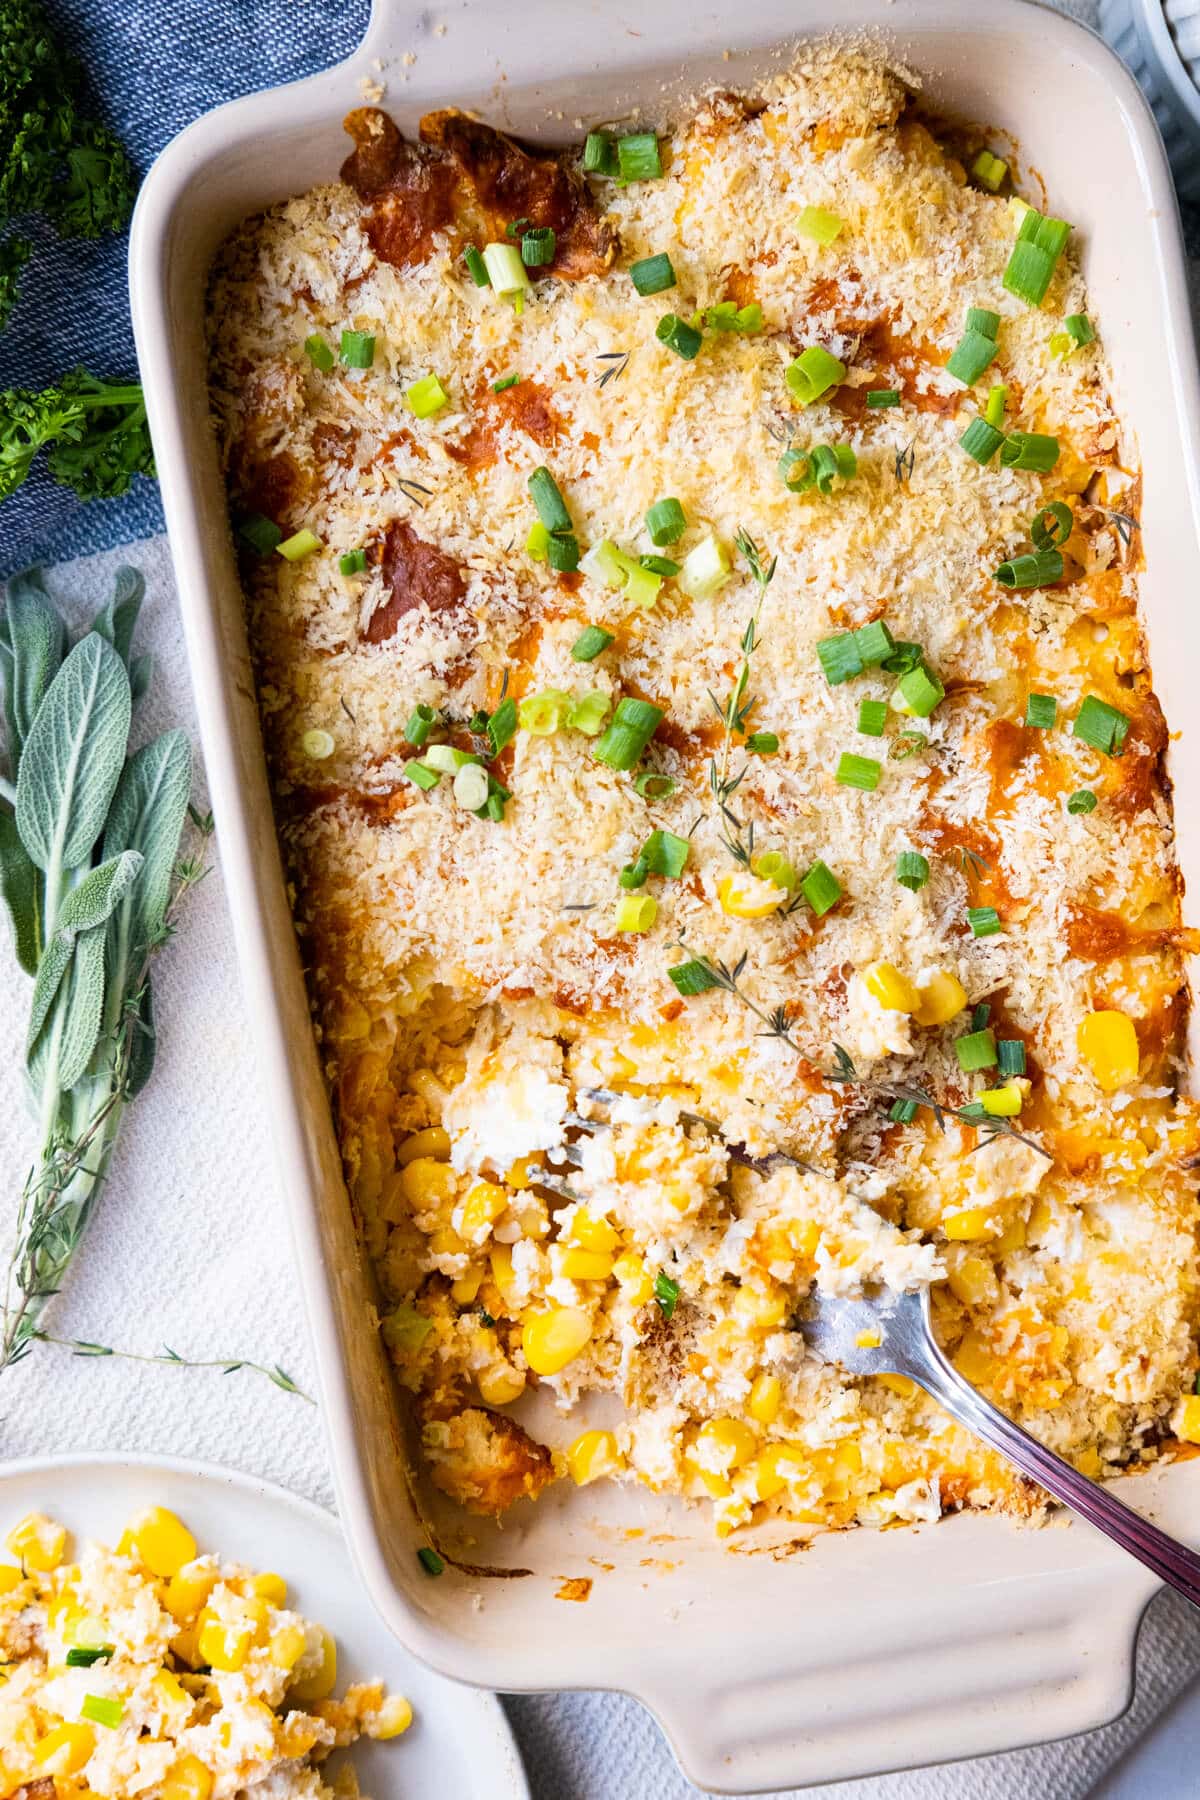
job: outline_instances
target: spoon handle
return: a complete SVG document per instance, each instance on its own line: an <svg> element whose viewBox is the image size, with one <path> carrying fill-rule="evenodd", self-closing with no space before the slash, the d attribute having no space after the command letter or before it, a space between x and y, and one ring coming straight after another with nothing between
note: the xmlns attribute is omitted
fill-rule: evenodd
<svg viewBox="0 0 1200 1800"><path fill-rule="evenodd" d="M927 1295L923 1309L926 1329L925 1358L909 1371L942 1407L968 1429L1008 1457L1019 1469L1121 1546L1192 1603L1200 1608L1200 1556L1136 1512L1106 1487L1098 1485L1030 1435L984 1397L947 1361L933 1335Z"/></svg>

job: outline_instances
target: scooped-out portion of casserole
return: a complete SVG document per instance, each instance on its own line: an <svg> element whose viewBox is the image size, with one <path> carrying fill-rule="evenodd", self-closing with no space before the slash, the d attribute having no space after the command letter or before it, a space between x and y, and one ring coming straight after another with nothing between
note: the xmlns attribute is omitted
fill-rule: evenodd
<svg viewBox="0 0 1200 1800"><path fill-rule="evenodd" d="M1187 998L1165 746L1137 611L1140 487L1066 222L1022 203L995 145L933 135L902 72L869 55L819 48L752 95L711 94L668 127L592 131L564 152L524 148L459 112L431 114L411 141L379 110L353 112L343 178L246 223L222 250L211 286L212 394L238 538L282 843L349 1185L387 1304L381 1329L402 1381L416 1393L433 1480L471 1510L496 1512L559 1479L628 1481L710 1503L721 1534L778 1515L812 1525L889 1524L974 1505L1030 1511L1036 1493L903 1379L855 1379L807 1354L796 1320L808 1294L931 1285L942 1342L966 1377L1092 1476L1150 1461L1178 1437L1198 1439L1196 1110L1179 1095Z"/></svg>

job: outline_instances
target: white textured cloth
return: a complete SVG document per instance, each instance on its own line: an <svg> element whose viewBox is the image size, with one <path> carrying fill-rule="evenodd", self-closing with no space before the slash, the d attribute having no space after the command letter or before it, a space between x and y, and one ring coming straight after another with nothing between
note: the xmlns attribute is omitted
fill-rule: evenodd
<svg viewBox="0 0 1200 1800"><path fill-rule="evenodd" d="M151 1086L127 1114L110 1181L67 1289L51 1311L50 1330L145 1354L167 1344L188 1357L242 1357L283 1366L303 1388L312 1389L311 1356L281 1193L272 1165L264 1100L252 1054L218 866L190 899L178 938L158 963L159 1059ZM233 1465L328 1505L331 1487L318 1414L256 1374L152 1367L117 1359L79 1360L47 1344L0 1378L0 1452L5 1458L96 1449L189 1456ZM1140 1647L1137 1701L1123 1721L1086 1737L1010 1755L806 1792L814 1800L1079 1800L1200 1668L1200 1618L1174 1597L1162 1596L1150 1608ZM592 1694L518 1697L507 1702L538 1800L680 1800L696 1791L680 1776L654 1723L633 1701ZM147 736L175 722L195 726L166 540L161 538L59 567L47 577L55 599L76 629L98 609L120 561L136 562L148 580L139 641L156 655L156 681L138 729ZM36 1131L17 1078L30 986L4 945L0 960L0 1191L16 1195Z"/></svg>

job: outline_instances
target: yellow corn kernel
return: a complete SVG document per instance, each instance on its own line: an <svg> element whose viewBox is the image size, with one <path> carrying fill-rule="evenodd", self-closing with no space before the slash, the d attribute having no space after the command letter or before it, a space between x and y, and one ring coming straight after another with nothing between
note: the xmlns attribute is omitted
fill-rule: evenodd
<svg viewBox="0 0 1200 1800"><path fill-rule="evenodd" d="M734 1301L734 1312L749 1326L767 1330L783 1323L790 1311L790 1301L787 1292L781 1286L768 1289L744 1285L737 1290Z"/></svg>
<svg viewBox="0 0 1200 1800"><path fill-rule="evenodd" d="M207 1601L218 1578L218 1571L212 1565L197 1561L184 1563L170 1578L163 1597L166 1608L176 1620L182 1623L195 1616Z"/></svg>
<svg viewBox="0 0 1200 1800"><path fill-rule="evenodd" d="M597 1217L581 1207L575 1210L568 1234L570 1242L586 1250L601 1253L611 1253L618 1249L621 1240L618 1232L605 1218Z"/></svg>
<svg viewBox="0 0 1200 1800"><path fill-rule="evenodd" d="M732 1493L732 1488L726 1476L704 1468L691 1453L684 1455L684 1466L686 1474L700 1482L710 1497L717 1500L728 1498Z"/></svg>
<svg viewBox="0 0 1200 1800"><path fill-rule="evenodd" d="M243 1667L252 1644L253 1632L248 1624L226 1623L206 1611L201 1616L198 1627L197 1645L201 1661L219 1672L237 1672Z"/></svg>
<svg viewBox="0 0 1200 1800"><path fill-rule="evenodd" d="M574 1440L566 1452L568 1467L574 1483L581 1487L596 1480L613 1475L625 1466L614 1435L611 1431L593 1430L583 1433Z"/></svg>
<svg viewBox="0 0 1200 1800"><path fill-rule="evenodd" d="M23 1578L21 1569L13 1565L0 1565L0 1596L13 1592L21 1583Z"/></svg>
<svg viewBox="0 0 1200 1800"><path fill-rule="evenodd" d="M408 1137L396 1152L396 1164L402 1168L419 1159L430 1159L444 1163L449 1159L451 1148L450 1136L443 1128L435 1126L418 1131Z"/></svg>
<svg viewBox="0 0 1200 1800"><path fill-rule="evenodd" d="M457 1256L466 1254L471 1248L454 1229L448 1227L436 1230L430 1234L429 1243L431 1251L437 1255Z"/></svg>
<svg viewBox="0 0 1200 1800"><path fill-rule="evenodd" d="M566 1247L561 1249L556 1259L559 1273L566 1278L578 1281L605 1281L613 1274L613 1259L611 1255L580 1248Z"/></svg>
<svg viewBox="0 0 1200 1800"><path fill-rule="evenodd" d="M135 1551L143 1565L155 1576L168 1579L197 1557L197 1545L195 1539L175 1514L164 1507L150 1507L130 1521L129 1531Z"/></svg>
<svg viewBox="0 0 1200 1800"><path fill-rule="evenodd" d="M987 1208L972 1207L943 1218L942 1227L945 1236L952 1241L969 1241L987 1238L996 1234L991 1223L992 1215Z"/></svg>
<svg viewBox="0 0 1200 1800"><path fill-rule="evenodd" d="M758 1423L765 1425L773 1423L778 1414L782 1398L782 1385L780 1379L776 1376L763 1373L757 1376L751 1388L748 1403L749 1415Z"/></svg>
<svg viewBox="0 0 1200 1800"><path fill-rule="evenodd" d="M982 1337L974 1329L967 1332L952 1359L956 1367L968 1381L978 1384L985 1382L991 1372L992 1358Z"/></svg>
<svg viewBox="0 0 1200 1800"><path fill-rule="evenodd" d="M253 1596L246 1599L243 1610L246 1621L252 1631L254 1643L261 1644L267 1640L270 1620L270 1607L265 1600L257 1596Z"/></svg>
<svg viewBox="0 0 1200 1800"><path fill-rule="evenodd" d="M289 1690L289 1699L310 1702L325 1699L332 1693L337 1681L337 1652L334 1637L323 1627L319 1627L321 1634L321 1646L322 1660L320 1668L313 1674L294 1684Z"/></svg>
<svg viewBox="0 0 1200 1800"><path fill-rule="evenodd" d="M882 1341L882 1334L878 1328L866 1328L857 1333L855 1339L856 1346L860 1348L878 1348Z"/></svg>
<svg viewBox="0 0 1200 1800"><path fill-rule="evenodd" d="M995 1281L991 1265L981 1257L968 1254L949 1270L947 1278L951 1290L964 1305L977 1306L991 1298L995 1289Z"/></svg>
<svg viewBox="0 0 1200 1800"><path fill-rule="evenodd" d="M591 1338L592 1326L590 1317L580 1309L571 1307L557 1307L526 1316L522 1327L522 1348L530 1368L539 1376L550 1376L560 1371L579 1355Z"/></svg>
<svg viewBox="0 0 1200 1800"><path fill-rule="evenodd" d="M501 1363L478 1372L477 1385L482 1398L488 1406L502 1406L517 1400L525 1390L526 1378L521 1371L510 1368Z"/></svg>
<svg viewBox="0 0 1200 1800"><path fill-rule="evenodd" d="M213 1777L205 1766L193 1755L187 1754L174 1764L168 1773L161 1790L161 1800L210 1800L214 1784Z"/></svg>
<svg viewBox="0 0 1200 1800"><path fill-rule="evenodd" d="M917 1384L909 1378L889 1372L880 1374L877 1378L883 1385L904 1399L911 1399L917 1392Z"/></svg>
<svg viewBox="0 0 1200 1800"><path fill-rule="evenodd" d="M174 1674L168 1670L160 1669L153 1678L152 1685L156 1691L160 1703L168 1707L186 1705L190 1707L191 1703L190 1698Z"/></svg>
<svg viewBox="0 0 1200 1800"><path fill-rule="evenodd" d="M199 1646L199 1633L200 1627L198 1619L183 1627L170 1641L170 1647L176 1658L193 1670L199 1668L204 1661Z"/></svg>
<svg viewBox="0 0 1200 1800"><path fill-rule="evenodd" d="M790 1240L798 1256L813 1257L820 1242L821 1226L814 1220L792 1221L787 1228Z"/></svg>
<svg viewBox="0 0 1200 1800"><path fill-rule="evenodd" d="M1025 1246L1027 1231L1026 1222L1018 1215L1013 1218L996 1240L995 1247L997 1253L1005 1256Z"/></svg>
<svg viewBox="0 0 1200 1800"><path fill-rule="evenodd" d="M730 1418L719 1418L706 1421L697 1434L697 1449L703 1451L703 1467L727 1471L748 1462L757 1450L757 1440L753 1431L741 1421Z"/></svg>
<svg viewBox="0 0 1200 1800"><path fill-rule="evenodd" d="M1176 1434L1183 1441L1200 1444L1200 1396L1192 1395L1187 1397L1181 1402L1177 1417Z"/></svg>
<svg viewBox="0 0 1200 1800"><path fill-rule="evenodd" d="M411 1726L413 1719L413 1710L409 1701L403 1695L388 1695L377 1710L366 1718L364 1722L367 1737L378 1741L391 1740L401 1735Z"/></svg>
<svg viewBox="0 0 1200 1800"><path fill-rule="evenodd" d="M95 1738L92 1729L86 1724L64 1723L43 1736L34 1746L34 1759L48 1776L70 1776L80 1772L89 1759L95 1746Z"/></svg>
<svg viewBox="0 0 1200 1800"><path fill-rule="evenodd" d="M937 1026L948 1022L959 1014L967 1004L966 992L958 978L947 971L938 971L916 985L917 1003L914 1016L919 1026Z"/></svg>
<svg viewBox="0 0 1200 1800"><path fill-rule="evenodd" d="M457 1190L457 1176L447 1162L426 1156L412 1160L401 1171L401 1188L410 1206L418 1210L424 1210L452 1200Z"/></svg>
<svg viewBox="0 0 1200 1800"><path fill-rule="evenodd" d="M480 1267L468 1271L466 1275L456 1278L451 1284L451 1295L460 1306L470 1306L476 1300L485 1275Z"/></svg>
<svg viewBox="0 0 1200 1800"><path fill-rule="evenodd" d="M1098 1451L1091 1446L1079 1451L1075 1457L1075 1465L1079 1471L1090 1479L1099 1480L1102 1465Z"/></svg>
<svg viewBox="0 0 1200 1800"><path fill-rule="evenodd" d="M918 993L911 981L891 964L887 962L880 962L871 966L864 975L864 984L869 994L885 1009L911 1014L917 1011L919 1003Z"/></svg>
<svg viewBox="0 0 1200 1800"><path fill-rule="evenodd" d="M653 1294L653 1279L643 1259L635 1253L628 1252L614 1259L613 1274L622 1289L625 1298L632 1306L639 1306L647 1303Z"/></svg>
<svg viewBox="0 0 1200 1800"><path fill-rule="evenodd" d="M1139 1066L1139 1052L1136 1034L1132 1021L1122 1012L1115 1010L1099 1010L1087 1014L1077 1027L1077 1048L1103 1092L1113 1092L1137 1078Z"/></svg>
<svg viewBox="0 0 1200 1800"><path fill-rule="evenodd" d="M760 1500L771 1499L790 1484L805 1479L811 1472L802 1452L794 1446L772 1445L755 1459L754 1470L755 1491Z"/></svg>
<svg viewBox="0 0 1200 1800"><path fill-rule="evenodd" d="M1000 1087L982 1092L979 1096L980 1102L985 1112L992 1117L1015 1117L1021 1112L1024 1096L1023 1090L1016 1080L1010 1080Z"/></svg>
<svg viewBox="0 0 1200 1800"><path fill-rule="evenodd" d="M481 1242L487 1235L494 1223L509 1206L509 1194L507 1189L494 1183L481 1180L472 1185L463 1204L459 1229L461 1236L473 1242Z"/></svg>
<svg viewBox="0 0 1200 1800"><path fill-rule="evenodd" d="M537 1180L541 1167L541 1158L537 1156L529 1156L516 1160L506 1172L504 1179L507 1187L518 1192L525 1191Z"/></svg>
<svg viewBox="0 0 1200 1800"><path fill-rule="evenodd" d="M307 1646L307 1639L305 1631L297 1626L288 1625L282 1627L272 1635L269 1645L269 1656L273 1666L289 1672L302 1657Z"/></svg>
<svg viewBox="0 0 1200 1800"><path fill-rule="evenodd" d="M770 881L747 872L736 872L721 877L717 885L718 900L723 911L729 916L742 919L759 919L772 915L787 898L787 890Z"/></svg>
<svg viewBox="0 0 1200 1800"><path fill-rule="evenodd" d="M61 1563L66 1549L66 1532L64 1527L40 1513L29 1513L13 1527L5 1540L6 1547L27 1569L40 1573L50 1573Z"/></svg>

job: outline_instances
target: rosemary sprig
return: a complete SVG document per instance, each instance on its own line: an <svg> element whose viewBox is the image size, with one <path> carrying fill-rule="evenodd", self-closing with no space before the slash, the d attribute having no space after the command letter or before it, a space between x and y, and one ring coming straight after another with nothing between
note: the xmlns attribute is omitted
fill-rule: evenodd
<svg viewBox="0 0 1200 1800"><path fill-rule="evenodd" d="M944 1131L947 1117L952 1117L979 1130L982 1135L976 1150L1000 1135L1014 1138L1051 1162L1054 1158L1044 1147L1015 1127L1010 1119L982 1113L978 1106L950 1107L923 1089L913 1084L873 1080L860 1076L850 1056L843 1046L834 1044L834 1067L826 1073L826 1079L837 1083L854 1084L885 1102L906 1101L931 1112L939 1130Z"/></svg>
<svg viewBox="0 0 1200 1800"><path fill-rule="evenodd" d="M598 385L601 390L611 381L617 380L625 371L628 365L631 353L627 351L615 351L597 355L596 360L607 365L598 377Z"/></svg>
<svg viewBox="0 0 1200 1800"><path fill-rule="evenodd" d="M73 1356L84 1358L116 1358L148 1364L165 1364L184 1368L201 1369L217 1368L227 1375L246 1370L260 1374L281 1390L300 1398L307 1404L316 1406L315 1400L297 1385L280 1364L263 1365L246 1358L211 1358L193 1359L181 1355L166 1344L158 1354L144 1354L118 1349L89 1340L59 1337L36 1328L31 1334L32 1339L68 1349Z"/></svg>
<svg viewBox="0 0 1200 1800"><path fill-rule="evenodd" d="M709 985L734 995L762 1022L764 1029L756 1035L777 1038L786 1044L798 1055L803 1054L799 1045L791 1034L794 1022L785 1004L768 1009L761 1008L740 985L748 960L748 952L744 952L732 968L719 959L714 959L693 950L681 939L671 946L682 950L690 961L700 965L709 976Z"/></svg>
<svg viewBox="0 0 1200 1800"><path fill-rule="evenodd" d="M720 753L709 761L709 781L721 819L721 838L736 863L749 869L754 850L754 824L745 822L729 804L748 772L749 759L745 757L737 774L729 772L734 735L743 733L755 700L749 692L750 659L761 643L758 628L767 591L775 573L778 558L774 556L765 565L761 551L747 531L740 527L734 545L745 560L759 592L756 604L741 640L742 661L733 687L723 703L710 689L709 698L724 731Z"/></svg>

